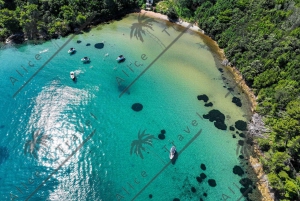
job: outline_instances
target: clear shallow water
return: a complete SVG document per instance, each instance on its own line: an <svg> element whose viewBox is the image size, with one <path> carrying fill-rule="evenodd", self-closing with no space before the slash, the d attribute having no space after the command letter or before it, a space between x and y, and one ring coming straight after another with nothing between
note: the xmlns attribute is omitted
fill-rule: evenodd
<svg viewBox="0 0 300 201"><path fill-rule="evenodd" d="M122 95L122 90L128 86L184 29L156 19L148 27L138 24L137 15L133 14L120 21L100 26L85 33L75 36L43 69L38 70L70 37L46 42L41 45L25 45L18 47L3 48L0 52L1 65L0 72L1 108L0 125L2 156L0 167L1 200L172 200L176 198L183 200L236 200L241 197L239 180L242 178L232 173L233 167L240 164L238 144L239 136L233 140L229 126L234 124L237 120L246 120L244 111L231 102L233 94L228 95L216 63L215 55L203 41L199 34L187 31ZM219 130L211 122L201 117L213 109L221 111L226 117L227 131ZM168 151L173 144L177 146L178 158L170 163ZM203 101L197 100L197 95L206 94L214 107L205 107ZM141 103L144 108L139 112L133 111L131 107L135 103ZM138 135L143 133L150 137L150 141L138 141ZM123 63L117 63L115 59L121 53L127 58ZM85 56L91 57L91 62L83 65L79 59ZM69 76L70 71L75 71L78 80L74 83ZM78 51L72 55L66 54L69 47L75 47ZM196 178L203 172L208 177L199 183ZM166 131L164 140L157 138L162 129ZM208 183L209 178L216 180L216 187L211 187ZM135 37L134 32L140 28L140 37ZM200 168L200 164L205 164L206 170ZM192 186L197 192L192 192Z"/></svg>

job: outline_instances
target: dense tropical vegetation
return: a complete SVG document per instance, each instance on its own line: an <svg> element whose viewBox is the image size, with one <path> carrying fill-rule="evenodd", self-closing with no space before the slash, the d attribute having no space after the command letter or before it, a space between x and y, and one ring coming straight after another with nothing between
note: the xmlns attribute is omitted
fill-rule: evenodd
<svg viewBox="0 0 300 201"><path fill-rule="evenodd" d="M115 19L129 12L141 5L145 2L141 0L0 0L0 38L2 41L9 36L13 34L24 34L28 39L45 38L50 38L60 35L64 36L78 28L87 21L90 17L95 16L92 23L97 23Z"/></svg>
<svg viewBox="0 0 300 201"><path fill-rule="evenodd" d="M219 46L225 50L226 56L230 61L242 74L246 82L253 90L257 97L258 105L256 109L258 113L264 116L266 125L270 128L271 132L265 134L265 138L257 139L259 145L264 154L261 160L272 188L276 190L276 196L281 200L300 200L300 0L172 0L160 2L156 9L168 15L177 16L191 22L195 22L210 36L218 42Z"/></svg>
<svg viewBox="0 0 300 201"><path fill-rule="evenodd" d="M281 200L300 200L300 0L166 0L164 1L156 1L156 11L166 14L171 18L179 17L191 22L195 22L210 36L218 42L219 46L225 50L226 57L242 74L246 82L253 90L257 97L258 105L255 111L264 116L266 125L270 128L271 132L265 134L265 138L256 139L265 156L261 160L272 188L276 190L276 196ZM86 22L89 17L97 15L91 23L97 23L109 20L120 16L139 6L145 6L145 0L12 0L0 0L0 39L3 40L12 34L21 33L31 40L40 37L49 38L58 35L66 35Z"/></svg>

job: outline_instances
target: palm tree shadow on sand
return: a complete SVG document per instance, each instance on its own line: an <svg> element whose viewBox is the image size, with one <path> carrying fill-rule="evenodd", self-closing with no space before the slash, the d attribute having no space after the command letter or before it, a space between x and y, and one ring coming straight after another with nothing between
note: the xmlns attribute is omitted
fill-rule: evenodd
<svg viewBox="0 0 300 201"><path fill-rule="evenodd" d="M32 138L31 140L27 140L25 144L25 148L24 150L25 154L29 153L31 155L35 158L38 159L38 153L39 149L43 146L46 147L47 145L48 135L42 135L38 129L35 133L32 133Z"/></svg>
<svg viewBox="0 0 300 201"><path fill-rule="evenodd" d="M138 155L143 159L144 159L142 151L146 152L146 147L145 149L144 145L148 145L152 147L152 139L157 139L153 136L155 135L145 134L145 129L142 133L140 130L138 134L138 138L137 140L133 140L131 144L130 154L131 156L134 152L137 156Z"/></svg>
<svg viewBox="0 0 300 201"><path fill-rule="evenodd" d="M152 27L152 22L157 22L154 19L146 17L145 16L146 13L142 14L144 15L138 15L138 21L137 23L133 23L131 27L130 38L135 37L139 40L143 42L144 42L143 35L146 35L145 32L146 31L142 29L144 28L148 28L154 31Z"/></svg>

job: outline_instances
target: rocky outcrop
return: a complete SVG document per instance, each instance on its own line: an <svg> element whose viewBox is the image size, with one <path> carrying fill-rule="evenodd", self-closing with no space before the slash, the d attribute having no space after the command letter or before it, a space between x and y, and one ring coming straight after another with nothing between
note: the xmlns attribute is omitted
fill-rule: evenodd
<svg viewBox="0 0 300 201"><path fill-rule="evenodd" d="M21 43L25 40L24 35L23 33L16 33L18 34L13 34L7 38L5 42L8 43L12 43L10 42L17 43Z"/></svg>

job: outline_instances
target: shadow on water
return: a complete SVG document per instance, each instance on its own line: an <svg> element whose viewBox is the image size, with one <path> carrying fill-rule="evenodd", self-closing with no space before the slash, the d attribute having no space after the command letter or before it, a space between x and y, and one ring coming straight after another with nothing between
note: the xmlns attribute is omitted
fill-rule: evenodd
<svg viewBox="0 0 300 201"><path fill-rule="evenodd" d="M6 161L9 157L9 152L7 148L8 147L4 147L0 146L0 165Z"/></svg>
<svg viewBox="0 0 300 201"><path fill-rule="evenodd" d="M76 84L77 82L77 76L72 80L73 82L74 83Z"/></svg>
<svg viewBox="0 0 300 201"><path fill-rule="evenodd" d="M87 33L91 31L91 28L89 27L85 27L85 28L81 30L86 33Z"/></svg>
<svg viewBox="0 0 300 201"><path fill-rule="evenodd" d="M179 153L175 152L174 156L171 160L171 162L174 166L178 158L178 154Z"/></svg>
<svg viewBox="0 0 300 201"><path fill-rule="evenodd" d="M127 59L125 58L123 59L118 61L118 63L122 63Z"/></svg>
<svg viewBox="0 0 300 201"><path fill-rule="evenodd" d="M78 35L85 33L81 31L78 31L73 34Z"/></svg>
<svg viewBox="0 0 300 201"><path fill-rule="evenodd" d="M126 88L126 86L124 85L118 85L118 90L121 92L125 90ZM128 90L125 92L128 94L130 94L130 91Z"/></svg>

